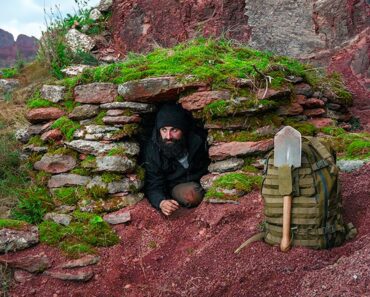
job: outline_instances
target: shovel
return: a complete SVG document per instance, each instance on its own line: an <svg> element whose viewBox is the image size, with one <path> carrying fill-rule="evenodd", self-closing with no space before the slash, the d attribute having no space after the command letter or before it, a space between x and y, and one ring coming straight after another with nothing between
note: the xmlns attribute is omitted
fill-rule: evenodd
<svg viewBox="0 0 370 297"><path fill-rule="evenodd" d="M274 140L274 166L278 168L279 192L283 197L283 227L282 238L280 246L280 250L284 252L288 251L290 247L290 228L291 220L292 188L292 167L297 168L301 166L301 136L300 132L289 126L286 126L275 135Z"/></svg>

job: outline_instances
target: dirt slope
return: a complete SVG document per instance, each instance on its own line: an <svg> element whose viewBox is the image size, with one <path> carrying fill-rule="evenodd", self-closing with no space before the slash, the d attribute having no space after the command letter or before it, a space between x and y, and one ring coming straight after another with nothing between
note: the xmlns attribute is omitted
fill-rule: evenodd
<svg viewBox="0 0 370 297"><path fill-rule="evenodd" d="M132 222L128 225L121 225L115 228L122 239L121 244L111 248L100 249L101 262L93 268L95 275L94 279L87 283L75 283L55 280L43 275L35 276L23 283L14 283L10 291L10 296L111 296L128 296L132 297L145 296L286 296L370 296L370 181L370 163L360 170L349 174L341 174L346 221L353 221L359 232L357 238L341 247L330 250L318 251L301 248L295 248L285 255L276 248L261 242L254 243L239 254L232 253L244 240L256 232L257 226L262 219L262 202L257 191L242 198L240 205L212 205L204 203L196 209L179 211L174 217L166 218L150 207L146 200L131 208ZM52 259L54 267L65 260L55 249L41 245L17 254L28 255L44 252Z"/></svg>

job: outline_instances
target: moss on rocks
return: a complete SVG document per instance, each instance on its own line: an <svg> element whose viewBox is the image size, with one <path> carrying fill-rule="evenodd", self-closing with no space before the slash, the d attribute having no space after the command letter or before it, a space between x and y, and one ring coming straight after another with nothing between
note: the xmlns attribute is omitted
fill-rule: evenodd
<svg viewBox="0 0 370 297"><path fill-rule="evenodd" d="M70 141L73 139L73 135L76 130L80 128L80 124L69 119L68 117L64 116L62 117L61 117L54 122L51 127L53 129L59 129L68 141Z"/></svg>

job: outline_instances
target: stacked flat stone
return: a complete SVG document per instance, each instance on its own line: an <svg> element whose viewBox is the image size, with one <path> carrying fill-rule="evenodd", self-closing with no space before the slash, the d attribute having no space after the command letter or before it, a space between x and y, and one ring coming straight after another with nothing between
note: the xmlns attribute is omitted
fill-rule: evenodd
<svg viewBox="0 0 370 297"><path fill-rule="evenodd" d="M32 125L22 131L18 131L18 138L25 143L33 136L38 135L44 142L44 146L26 145L25 152L42 155L39 161L34 163L34 170L46 172L51 175L47 183L52 194L57 188L68 187L84 187L91 189L98 187L107 191L107 199L89 200L84 199L79 202L79 210L92 212L111 211L136 203L143 198L143 194L139 192L143 185L143 181L137 174L137 157L140 151L139 144L130 137L138 130L136 126L131 126L131 133L127 136L124 129L129 125L140 123L142 113L155 112L155 106L150 104L130 102L117 102L118 94L116 85L109 83L93 83L89 84L76 86L74 90L74 101L79 104L69 113L58 107L37 108L29 110L26 116ZM67 116L70 120L79 121L80 127L74 134L72 140L67 141L59 129L51 129L53 122L63 116ZM54 103L63 103L66 94L65 87L53 85L44 85L41 90L41 97ZM122 176L121 180L107 182L101 176L107 172ZM54 154L55 146L68 148L74 154ZM88 170L90 174L86 176L73 173L76 168ZM96 124L96 117L104 111L100 124ZM93 162L83 162L90 157ZM114 155L114 151L120 152Z"/></svg>
<svg viewBox="0 0 370 297"><path fill-rule="evenodd" d="M229 90L211 90L207 84L195 80L190 76L179 80L174 77L161 77L130 81L120 85L109 83L93 83L76 86L73 91L75 102L79 103L70 114L58 107L38 108L28 111L27 118L32 124L27 130L18 133L18 138L25 142L33 135L40 135L45 144L44 146L29 145L25 146L25 151L43 155L34 165L34 169L52 174L47 184L52 192L61 187L76 187L81 186L91 189L95 187L106 189L109 198L91 201L85 200L80 201L78 207L84 211L103 211L108 212L138 202L143 196L142 190L143 182L135 172L137 165L136 159L140 149L132 136L136 130L127 134L125 128L140 126L143 113L155 113L157 103L172 101L176 101L193 114L194 118L204 120L204 127L208 130L209 156L212 161L209 167L209 173L200 180L204 188L209 189L215 179L222 175L230 173L247 173L244 165L250 165L259 169L263 168L263 156L273 148L273 135L280 129L280 124L267 125L262 120L267 114L282 118L291 117L297 121L308 122L318 127L332 125L339 121L346 121L350 117L345 107L328 94L313 92L311 86L303 82L301 78L293 77L288 78L292 84L292 88L272 89L256 89L252 81L245 79L230 82L238 90L242 90L251 96L241 97L234 96ZM79 121L81 128L74 132L72 141L66 141L59 129L51 129L52 123L63 115L75 121ZM43 86L41 93L42 97L55 103L63 102L65 95L65 88L60 86ZM228 135L242 132L257 134L258 142L247 139L240 141L228 141L226 137L221 137L222 141L214 137L215 133ZM57 145L66 147L75 152L75 156L50 153L50 141ZM106 172L119 174L123 177L119 181L106 182L101 176ZM222 114L212 114L211 104L221 101L226 102ZM77 168L86 168L92 173L88 176L79 175L70 171ZM231 191L233 195L243 195L242 192ZM100 116L100 124L96 123L96 118ZM85 162L89 157L94 162ZM122 153L112 154L114 150ZM230 195L230 190L223 190Z"/></svg>

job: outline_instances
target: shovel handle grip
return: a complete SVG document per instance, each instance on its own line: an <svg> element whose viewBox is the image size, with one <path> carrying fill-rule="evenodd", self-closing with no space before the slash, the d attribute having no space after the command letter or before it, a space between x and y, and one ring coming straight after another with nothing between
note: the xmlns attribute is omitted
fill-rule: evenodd
<svg viewBox="0 0 370 297"><path fill-rule="evenodd" d="M290 235L291 215L291 211L292 197L290 196L284 196L283 199L283 224L282 237L280 245L280 250L283 252L287 252L290 248Z"/></svg>

